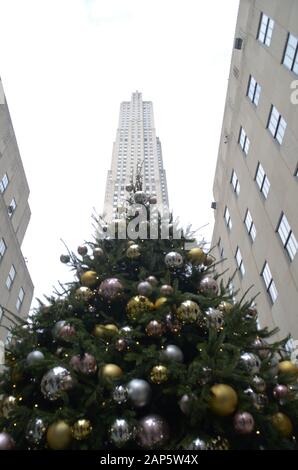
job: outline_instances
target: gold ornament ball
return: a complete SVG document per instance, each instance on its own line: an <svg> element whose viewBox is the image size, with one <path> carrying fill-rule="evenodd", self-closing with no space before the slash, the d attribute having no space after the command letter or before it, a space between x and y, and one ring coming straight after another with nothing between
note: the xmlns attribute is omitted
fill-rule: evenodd
<svg viewBox="0 0 298 470"><path fill-rule="evenodd" d="M192 248L188 253L188 257L191 262L196 265L203 264L206 258L206 255L202 249L198 247L194 248Z"/></svg>
<svg viewBox="0 0 298 470"><path fill-rule="evenodd" d="M94 287L98 284L99 280L98 274L94 271L91 271L91 270L83 273L80 278L80 283L81 281L82 286L90 288Z"/></svg>
<svg viewBox="0 0 298 470"><path fill-rule="evenodd" d="M102 338L106 335L105 325L100 324L96 324L93 331L93 334L95 337Z"/></svg>
<svg viewBox="0 0 298 470"><path fill-rule="evenodd" d="M103 379L113 380L116 380L120 378L123 374L123 372L121 368L118 365L110 363L109 364L105 364L102 368L101 367L100 374Z"/></svg>
<svg viewBox="0 0 298 470"><path fill-rule="evenodd" d="M108 324L104 325L105 332L107 337L112 337L118 334L119 332L119 331L118 327L114 324Z"/></svg>
<svg viewBox="0 0 298 470"><path fill-rule="evenodd" d="M296 365L290 361L288 360L284 360L286 361L281 361L278 365L278 372L282 374L287 374L295 376L298 376L298 369Z"/></svg>
<svg viewBox="0 0 298 470"><path fill-rule="evenodd" d="M160 384L166 382L168 379L168 370L166 366L162 365L156 365L158 366L154 366L151 371L150 376L151 381L156 384Z"/></svg>
<svg viewBox="0 0 298 470"><path fill-rule="evenodd" d="M190 300L185 300L187 301L182 302L180 306L178 307L176 315L178 319L179 320L185 323L192 323L198 320L199 316L200 316L201 312L199 305L195 302Z"/></svg>
<svg viewBox="0 0 298 470"><path fill-rule="evenodd" d="M75 295L78 300L83 300L88 301L92 296L93 295L92 292L89 287L82 286L76 290Z"/></svg>
<svg viewBox="0 0 298 470"><path fill-rule="evenodd" d="M234 389L228 385L224 384L216 384L211 387L210 393L211 391L211 397L209 402L209 406L213 413L219 416L227 416L232 414L235 410L237 406L238 402L238 398L236 393Z"/></svg>
<svg viewBox="0 0 298 470"><path fill-rule="evenodd" d="M273 415L271 419L272 419L272 423L275 428L279 431L282 436L287 438L291 436L293 431L293 426L291 421L288 417L288 416L281 412L278 412Z"/></svg>
<svg viewBox="0 0 298 470"><path fill-rule="evenodd" d="M92 428L91 423L89 420L85 419L80 419L73 425L72 429L72 433L73 437L77 440L83 440L87 438L90 434L92 432Z"/></svg>
<svg viewBox="0 0 298 470"><path fill-rule="evenodd" d="M141 255L140 250L140 249L139 245L135 244L133 244L129 246L126 251L126 256L130 259L136 259Z"/></svg>
<svg viewBox="0 0 298 470"><path fill-rule="evenodd" d="M154 307L153 303L146 297L144 296L139 296L141 295L133 297L127 304L126 310L128 317L132 320L137 320L142 314L152 310Z"/></svg>
<svg viewBox="0 0 298 470"><path fill-rule="evenodd" d="M50 425L47 431L47 442L50 448L54 450L62 450L67 448L70 444L72 440L72 431L70 426L64 421L60 420Z"/></svg>
<svg viewBox="0 0 298 470"><path fill-rule="evenodd" d="M222 312L227 314L231 312L233 308L233 304L230 303L225 301L223 301L219 304L218 309L222 311Z"/></svg>
<svg viewBox="0 0 298 470"><path fill-rule="evenodd" d="M167 302L167 298L165 297L160 297L155 301L154 306L154 308L157 309Z"/></svg>

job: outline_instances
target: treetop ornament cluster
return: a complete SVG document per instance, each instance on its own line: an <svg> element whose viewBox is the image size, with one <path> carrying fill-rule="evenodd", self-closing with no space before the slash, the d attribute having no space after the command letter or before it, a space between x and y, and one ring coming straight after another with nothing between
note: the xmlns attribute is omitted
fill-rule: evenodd
<svg viewBox="0 0 298 470"><path fill-rule="evenodd" d="M217 271L218 265L211 252L199 245L186 250L185 242L192 240L187 230L180 237L127 239L100 237L79 247L77 255L71 252L61 257L61 262L71 266L76 276L74 283L61 286L62 292L47 298L47 304L41 304L27 324L21 323L13 329L13 337L6 350L6 367L0 377L0 449L51 449L156 449L173 450L296 449L298 417L298 368L285 351L286 340L278 342L267 341L274 332L257 328L257 310L248 299L234 302ZM142 187L139 181L129 187L131 199L141 200ZM157 224L159 230L161 221L158 215ZM104 231L105 221L98 231Z"/></svg>

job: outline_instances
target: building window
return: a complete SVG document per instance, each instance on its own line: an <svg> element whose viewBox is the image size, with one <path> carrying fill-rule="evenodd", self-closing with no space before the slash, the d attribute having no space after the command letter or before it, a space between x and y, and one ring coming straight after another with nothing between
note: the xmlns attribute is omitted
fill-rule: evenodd
<svg viewBox="0 0 298 470"><path fill-rule="evenodd" d="M255 240L256 236L256 229L252 219L252 217L250 212L247 208L247 210L244 221L247 229L247 231L253 241Z"/></svg>
<svg viewBox="0 0 298 470"><path fill-rule="evenodd" d="M262 276L265 283L266 289L271 299L272 303L274 303L277 298L278 295L276 287L272 277L271 272L269 266L267 262L265 262L264 266L261 272L261 276Z"/></svg>
<svg viewBox="0 0 298 470"><path fill-rule="evenodd" d="M256 81L252 75L250 75L247 92L247 95L251 101L255 106L258 106L261 90L261 87Z"/></svg>
<svg viewBox="0 0 298 470"><path fill-rule="evenodd" d="M16 275L16 271L14 266L12 265L11 267L6 281L6 285L9 290L10 290L14 281Z"/></svg>
<svg viewBox="0 0 298 470"><path fill-rule="evenodd" d="M292 230L284 213L282 213L277 229L277 231L280 237L284 247L286 250L289 256L292 262L296 254L298 246L297 241Z"/></svg>
<svg viewBox="0 0 298 470"><path fill-rule="evenodd" d="M4 193L4 192L8 185L9 181L7 174L5 173L1 180L0 181L0 193Z"/></svg>
<svg viewBox="0 0 298 470"><path fill-rule="evenodd" d="M258 186L264 197L267 199L270 187L270 183L260 162L259 161L257 168L255 179Z"/></svg>
<svg viewBox="0 0 298 470"><path fill-rule="evenodd" d="M250 142L247 136L245 131L241 125L240 129L239 138L239 143L241 147L241 148L245 154L246 155L247 155L249 150Z"/></svg>
<svg viewBox="0 0 298 470"><path fill-rule="evenodd" d="M294 72L296 74L298 74L298 39L293 35L289 33L287 41L287 43L283 60L283 64L290 70Z"/></svg>
<svg viewBox="0 0 298 470"><path fill-rule="evenodd" d="M13 217L12 216L14 213L16 209L17 205L15 199L16 198L13 198L10 203L8 207L8 213L9 217Z"/></svg>
<svg viewBox="0 0 298 470"><path fill-rule="evenodd" d="M232 223L229 211L227 207L227 206L225 207L224 216L226 224L226 225L229 229L230 231L232 228Z"/></svg>
<svg viewBox="0 0 298 470"><path fill-rule="evenodd" d="M282 144L283 139L287 125L286 121L284 119L275 107L272 104L268 123L268 128L273 137L280 143L278 144Z"/></svg>
<svg viewBox="0 0 298 470"><path fill-rule="evenodd" d="M218 248L221 260L222 259L224 258L224 249L221 238L219 238L218 243Z"/></svg>
<svg viewBox="0 0 298 470"><path fill-rule="evenodd" d="M4 312L2 307L0 305L0 323L2 319L2 317Z"/></svg>
<svg viewBox="0 0 298 470"><path fill-rule="evenodd" d="M245 272L245 270L241 253L239 247L237 247L235 255L236 262L239 270L242 276L244 276Z"/></svg>
<svg viewBox="0 0 298 470"><path fill-rule="evenodd" d="M7 248L6 244L3 238L1 238L0 241L0 263L1 261L4 256L5 252Z"/></svg>
<svg viewBox="0 0 298 470"><path fill-rule="evenodd" d="M240 184L237 176L234 170L233 169L231 177L231 181L230 181L233 187L234 192L238 195L237 196L239 195L240 191Z"/></svg>
<svg viewBox="0 0 298 470"><path fill-rule="evenodd" d="M16 307L17 311L20 311L21 307L22 306L25 295L25 293L22 287L21 287L19 291L19 292L16 303Z"/></svg>
<svg viewBox="0 0 298 470"><path fill-rule="evenodd" d="M265 14L261 13L259 29L258 34L258 40L264 44L269 47L271 42L272 34L274 26L274 21Z"/></svg>

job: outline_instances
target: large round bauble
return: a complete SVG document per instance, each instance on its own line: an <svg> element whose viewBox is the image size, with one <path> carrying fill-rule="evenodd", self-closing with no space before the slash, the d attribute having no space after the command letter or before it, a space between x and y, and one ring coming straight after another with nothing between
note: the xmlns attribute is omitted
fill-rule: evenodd
<svg viewBox="0 0 298 470"><path fill-rule="evenodd" d="M208 294L213 296L217 295L218 291L218 285L216 280L211 277L207 276L200 281L199 286L199 291L204 294Z"/></svg>
<svg viewBox="0 0 298 470"><path fill-rule="evenodd" d="M2 410L2 413L5 418L8 418L11 412L16 408L17 404L17 398L11 395L9 396L5 396L2 400L1 406Z"/></svg>
<svg viewBox="0 0 298 470"><path fill-rule="evenodd" d="M123 375L123 371L122 370L118 365L110 363L106 364L100 369L99 374L101 378L108 380L117 380Z"/></svg>
<svg viewBox="0 0 298 470"><path fill-rule="evenodd" d="M170 268L178 268L182 266L183 264L183 258L181 254L177 252L170 252L166 254L165 259L165 264Z"/></svg>
<svg viewBox="0 0 298 470"><path fill-rule="evenodd" d="M160 384L165 382L168 380L169 374L167 367L163 365L157 365L153 367L150 374L150 380L155 384Z"/></svg>
<svg viewBox="0 0 298 470"><path fill-rule="evenodd" d="M281 374L292 375L293 377L297 377L298 375L298 367L292 362L288 360L283 361L279 362L278 367L278 373Z"/></svg>
<svg viewBox="0 0 298 470"><path fill-rule="evenodd" d="M230 415L234 412L236 408L238 403L238 399L237 395L235 391L231 386L224 384L216 384L211 387L210 391L211 395L209 403L209 406L213 413L219 416L226 416Z"/></svg>
<svg viewBox="0 0 298 470"><path fill-rule="evenodd" d="M106 324L105 326L104 324L105 332L107 337L112 337L116 336L119 332L117 325L113 324Z"/></svg>
<svg viewBox="0 0 298 470"><path fill-rule="evenodd" d="M133 185L134 184L130 183L126 185L126 188L125 186L126 191L130 192L133 191Z"/></svg>
<svg viewBox="0 0 298 470"><path fill-rule="evenodd" d="M56 322L52 330L52 334L54 338L58 338L59 337L59 333L62 327L67 324L66 321L62 320Z"/></svg>
<svg viewBox="0 0 298 470"><path fill-rule="evenodd" d="M193 263L191 264L198 265L203 264L206 258L206 255L202 249L198 247L194 248L192 248L188 253L188 259Z"/></svg>
<svg viewBox="0 0 298 470"><path fill-rule="evenodd" d="M112 424L109 431L110 439L117 447L120 447L126 443L132 438L133 434L132 426L130 425L126 419L122 418L117 418Z"/></svg>
<svg viewBox="0 0 298 470"><path fill-rule="evenodd" d="M135 321L135 320L139 319L142 315L143 314L148 312L152 310L154 306L153 305L152 303L147 297L143 296L136 296L132 298L131 298L128 303L126 309L127 314L130 319Z"/></svg>
<svg viewBox="0 0 298 470"><path fill-rule="evenodd" d="M88 353L84 353L83 355L76 355L71 358L70 363L71 367L77 372L86 375L92 375L96 373L97 369L97 365L96 360L94 356Z"/></svg>
<svg viewBox="0 0 298 470"><path fill-rule="evenodd" d="M288 416L281 412L279 412L274 414L271 418L273 426L277 429L282 436L287 438L291 436L293 431L293 426L291 421Z"/></svg>
<svg viewBox="0 0 298 470"><path fill-rule="evenodd" d="M137 441L139 445L143 448L148 449L156 447L160 448L166 443L169 438L169 428L165 420L161 416L155 415L149 415L142 418L139 422L137 428Z"/></svg>
<svg viewBox="0 0 298 470"><path fill-rule="evenodd" d="M43 353L41 351L35 350L34 350L27 355L26 361L29 366L35 365L39 364L43 362L45 358Z"/></svg>
<svg viewBox="0 0 298 470"><path fill-rule="evenodd" d="M127 248L126 253L127 258L132 259L136 259L140 257L141 255L140 246L136 244L133 244Z"/></svg>
<svg viewBox="0 0 298 470"><path fill-rule="evenodd" d="M51 369L42 377L41 384L41 391L44 397L52 401L56 400L61 397L63 392L69 390L75 386L75 382L71 375L69 371L63 367L58 366Z"/></svg>
<svg viewBox="0 0 298 470"><path fill-rule="evenodd" d="M187 450L195 451L204 450L208 450L206 442L200 438L196 438L187 445L184 449Z"/></svg>
<svg viewBox="0 0 298 470"><path fill-rule="evenodd" d="M72 436L77 440L83 440L85 439L91 434L92 430L92 426L90 421L86 419L78 419L80 420L76 421L72 427Z"/></svg>
<svg viewBox="0 0 298 470"><path fill-rule="evenodd" d="M177 346L172 344L168 344L170 345L167 345L163 351L162 350L161 356L163 360L167 360L171 362L178 362L182 363L184 359L184 356L182 350Z"/></svg>
<svg viewBox="0 0 298 470"><path fill-rule="evenodd" d="M145 192L143 191L136 191L134 195L134 200L136 204L144 204L147 200L147 196Z"/></svg>
<svg viewBox="0 0 298 470"><path fill-rule="evenodd" d="M211 307L206 310L206 320L209 327L212 327L218 330L222 328L224 324L224 316L223 312L218 309L216 309Z"/></svg>
<svg viewBox="0 0 298 470"><path fill-rule="evenodd" d="M178 319L184 323L193 323L197 321L201 313L201 311L199 305L195 302L191 300L187 300L183 302L182 302L177 310L176 314Z"/></svg>
<svg viewBox="0 0 298 470"><path fill-rule="evenodd" d="M151 320L146 327L146 332L148 336L150 336L157 337L162 335L164 331L164 325L160 322L156 320Z"/></svg>
<svg viewBox="0 0 298 470"><path fill-rule="evenodd" d="M244 411L245 412L239 412L235 414L233 419L234 427L235 431L240 434L248 434L252 432L254 428L254 420L253 416L249 413Z"/></svg>
<svg viewBox="0 0 298 470"><path fill-rule="evenodd" d="M143 281L138 284L137 288L139 295L146 296L150 296L153 290L152 284L147 281Z"/></svg>
<svg viewBox="0 0 298 470"><path fill-rule="evenodd" d="M118 385L113 389L112 393L112 397L115 402L119 404L125 403L127 401L128 397L128 387L127 387L123 385Z"/></svg>
<svg viewBox="0 0 298 470"><path fill-rule="evenodd" d="M121 327L119 331L119 334L124 337L128 338L132 337L133 333L133 328L127 325L122 327Z"/></svg>
<svg viewBox="0 0 298 470"><path fill-rule="evenodd" d="M98 338L104 338L106 335L105 325L101 324L96 324L93 331L93 335Z"/></svg>
<svg viewBox="0 0 298 470"><path fill-rule="evenodd" d="M65 421L62 420L55 422L50 425L47 431L47 442L50 448L54 450L63 450L67 448L70 444L72 440L72 435L71 428Z"/></svg>
<svg viewBox="0 0 298 470"><path fill-rule="evenodd" d="M246 370L249 374L253 375L257 374L260 370L261 364L261 362L258 356L252 353L246 352L245 352L241 354L240 359L240 364L242 368Z"/></svg>
<svg viewBox="0 0 298 470"><path fill-rule="evenodd" d="M197 401L197 397L193 394L184 394L180 399L178 403L179 407L181 410L185 415L189 415L191 411L192 406L195 401Z"/></svg>
<svg viewBox="0 0 298 470"><path fill-rule="evenodd" d="M99 293L102 298L107 301L113 301L117 299L122 297L124 289L122 284L121 281L117 278L108 278L101 282L99 289Z"/></svg>
<svg viewBox="0 0 298 470"><path fill-rule="evenodd" d="M151 284L153 288L157 287L158 283L158 281L155 276L151 275L152 276L148 276L145 280Z"/></svg>
<svg viewBox="0 0 298 470"><path fill-rule="evenodd" d="M76 333L76 331L73 325L72 325L65 323L60 329L58 334L57 337L59 339L63 339L64 341L68 341L73 339L75 337Z"/></svg>
<svg viewBox="0 0 298 470"><path fill-rule="evenodd" d="M97 272L90 270L88 271L86 271L81 275L80 280L81 284L86 287L91 288L95 287L98 283L99 281L99 277L97 273Z"/></svg>
<svg viewBox="0 0 298 470"><path fill-rule="evenodd" d="M151 195L149 199L149 203L151 204L155 204L157 203L157 199L156 195Z"/></svg>
<svg viewBox="0 0 298 470"><path fill-rule="evenodd" d="M77 289L76 288L75 295L76 299L80 301L86 301L90 300L93 295L93 294L92 290L88 287L83 286Z"/></svg>
<svg viewBox="0 0 298 470"><path fill-rule="evenodd" d="M118 352L122 352L126 350L128 348L128 344L125 338L121 338L120 336L115 342L115 348Z"/></svg>
<svg viewBox="0 0 298 470"><path fill-rule="evenodd" d="M6 432L2 431L4 432L0 432L0 451L5 450L13 450L15 447L15 443L11 435Z"/></svg>
<svg viewBox="0 0 298 470"><path fill-rule="evenodd" d="M289 391L287 386L282 384L278 384L274 387L273 391L273 395L277 400L281 400L285 399L288 395Z"/></svg>
<svg viewBox="0 0 298 470"><path fill-rule="evenodd" d="M151 397L151 389L150 384L146 381L142 379L132 379L127 385L128 392L128 396L133 405L138 408L146 406L149 402Z"/></svg>
<svg viewBox="0 0 298 470"><path fill-rule="evenodd" d="M32 445L38 445L43 439L45 435L47 428L47 427L43 419L39 417L35 418L32 418L29 422L26 429L26 438L28 442Z"/></svg>
<svg viewBox="0 0 298 470"><path fill-rule="evenodd" d="M226 301L222 301L217 308L225 314L230 314L233 309L233 304L230 303Z"/></svg>
<svg viewBox="0 0 298 470"><path fill-rule="evenodd" d="M93 255L95 259L99 259L103 258L104 254L103 249L99 247L97 247L93 249Z"/></svg>
<svg viewBox="0 0 298 470"><path fill-rule="evenodd" d="M213 256L209 255L206 255L206 257L204 261L203 260L204 265L208 267L209 266L210 266L214 263L215 259L214 260Z"/></svg>
<svg viewBox="0 0 298 470"><path fill-rule="evenodd" d="M160 287L160 292L161 296L166 297L171 296L173 294L174 290L172 286L170 285L165 284Z"/></svg>

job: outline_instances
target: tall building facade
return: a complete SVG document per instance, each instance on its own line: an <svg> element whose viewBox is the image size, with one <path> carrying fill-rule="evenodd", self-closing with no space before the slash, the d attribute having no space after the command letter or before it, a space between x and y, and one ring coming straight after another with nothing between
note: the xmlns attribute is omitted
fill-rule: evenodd
<svg viewBox="0 0 298 470"><path fill-rule="evenodd" d="M127 197L126 186L131 180L136 173L137 165L140 164L143 172L143 189L148 194L155 194L157 198L157 206L161 212L169 206L166 175L163 165L161 142L156 135L152 102L142 100L142 94L137 91L132 94L131 101L125 101L121 103L118 127L116 135L116 139L113 145L112 160L111 168L108 172L104 206L104 213L107 220L110 221L116 217L118 207L123 199Z"/></svg>
<svg viewBox="0 0 298 470"><path fill-rule="evenodd" d="M215 222L212 244L217 247L217 255L224 259L222 268L229 268L226 279L237 269L232 288L239 289L239 296L252 286L247 298L259 293L255 301L258 308L260 327L280 328L278 336L282 338L291 333L293 340L298 340L298 257L297 253L298 225L298 105L293 94L294 87L298 88L298 47L298 0L240 0L223 123L213 190L214 194Z"/></svg>
<svg viewBox="0 0 298 470"><path fill-rule="evenodd" d="M30 218L30 210L28 202L29 189L21 159L1 81L0 79L0 341L5 341L10 323L6 317L6 313L3 307L20 316L26 317L29 311L33 294L33 284L21 251L21 246Z"/></svg>

